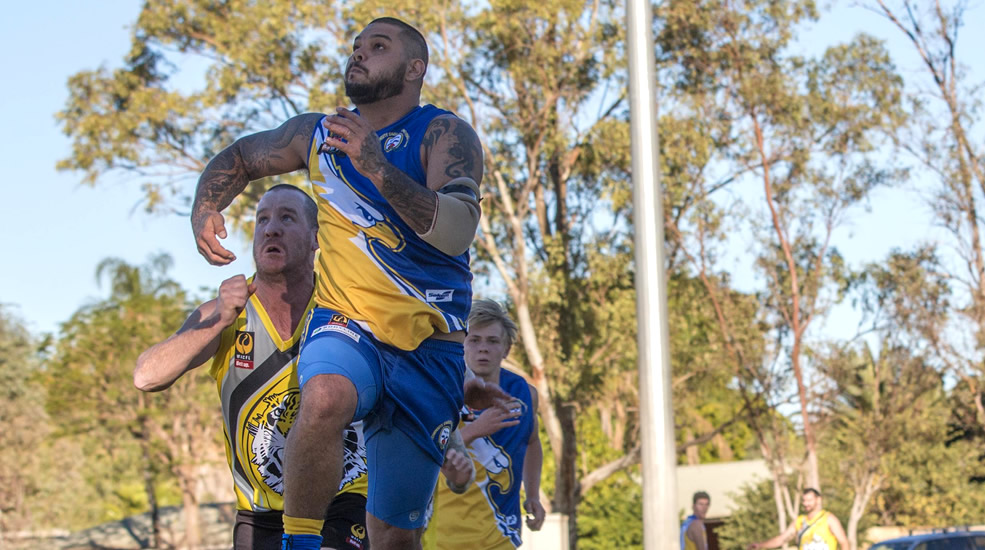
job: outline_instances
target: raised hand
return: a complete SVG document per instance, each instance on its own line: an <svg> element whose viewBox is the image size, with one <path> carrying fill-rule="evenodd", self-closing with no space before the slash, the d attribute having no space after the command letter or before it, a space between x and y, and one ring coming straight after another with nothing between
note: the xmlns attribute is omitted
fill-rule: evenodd
<svg viewBox="0 0 985 550"><path fill-rule="evenodd" d="M256 291L256 283L247 283L246 277L242 275L237 275L226 280L221 283L216 304L216 312L219 316L219 322L221 326L228 326L233 323L240 313L245 307L248 300Z"/></svg>
<svg viewBox="0 0 985 550"><path fill-rule="evenodd" d="M473 409L487 409L501 402L509 401L514 398L497 385L486 382L480 378L476 377L466 381L464 385L464 396L465 404Z"/></svg>
<svg viewBox="0 0 985 550"><path fill-rule="evenodd" d="M212 265L227 265L236 259L235 255L220 244L218 238L226 239L227 235L222 214L215 210L210 211L206 210L192 216L191 222L198 250L203 257Z"/></svg>
<svg viewBox="0 0 985 550"><path fill-rule="evenodd" d="M376 131L367 120L354 112L341 107L336 110L338 114L325 117L323 124L332 133L324 142L325 146L333 147L347 155L358 172L378 184L377 179L382 177L383 168L388 162L384 156Z"/></svg>
<svg viewBox="0 0 985 550"><path fill-rule="evenodd" d="M473 440L491 435L504 428L514 426L519 424L522 413L522 404L516 400L508 402L501 402L482 412L473 422L468 425L468 432L471 439Z"/></svg>

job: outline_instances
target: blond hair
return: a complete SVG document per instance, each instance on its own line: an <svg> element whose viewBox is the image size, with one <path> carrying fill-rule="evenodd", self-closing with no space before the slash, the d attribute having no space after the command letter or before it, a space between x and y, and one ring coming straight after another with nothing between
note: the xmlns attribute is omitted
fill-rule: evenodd
<svg viewBox="0 0 985 550"><path fill-rule="evenodd" d="M504 330L507 346L510 348L515 341L518 329L516 324L509 316L507 312L500 304L495 301L487 299L480 299L473 302L468 320L469 326L482 327L498 321Z"/></svg>

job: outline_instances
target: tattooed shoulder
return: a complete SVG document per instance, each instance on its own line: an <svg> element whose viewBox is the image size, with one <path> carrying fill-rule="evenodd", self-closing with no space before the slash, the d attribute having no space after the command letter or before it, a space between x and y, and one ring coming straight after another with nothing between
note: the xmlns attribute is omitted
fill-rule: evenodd
<svg viewBox="0 0 985 550"><path fill-rule="evenodd" d="M321 113L308 113L299 115L293 119L296 122L292 137L302 137L309 140L315 129L325 115Z"/></svg>
<svg viewBox="0 0 985 550"><path fill-rule="evenodd" d="M471 177L477 182L481 180L483 168L482 161L482 148L476 132L464 121L456 119L451 126L452 139L448 152L448 163L445 169L445 174L450 177Z"/></svg>
<svg viewBox="0 0 985 550"><path fill-rule="evenodd" d="M441 116L432 120L428 127L424 137L422 140L420 152L422 165L426 170L428 165L428 161L435 146L443 135L448 133L452 125L452 117Z"/></svg>

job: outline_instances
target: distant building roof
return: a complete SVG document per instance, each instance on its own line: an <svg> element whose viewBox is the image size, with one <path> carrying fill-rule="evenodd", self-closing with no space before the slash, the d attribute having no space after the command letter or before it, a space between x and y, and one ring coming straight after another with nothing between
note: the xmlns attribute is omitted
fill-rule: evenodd
<svg viewBox="0 0 985 550"><path fill-rule="evenodd" d="M710 495L711 503L708 518L721 518L730 516L736 507L733 497L747 485L772 478L764 459L685 466L678 465L676 469L678 510L686 516L692 513L692 497L695 492L704 491Z"/></svg>

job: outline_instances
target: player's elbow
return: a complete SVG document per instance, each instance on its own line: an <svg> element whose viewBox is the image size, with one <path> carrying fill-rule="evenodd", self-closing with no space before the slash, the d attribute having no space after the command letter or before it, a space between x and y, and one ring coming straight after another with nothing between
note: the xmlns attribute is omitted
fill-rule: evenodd
<svg viewBox="0 0 985 550"><path fill-rule="evenodd" d="M460 178L451 182L437 194L437 202L434 218L428 231L418 235L424 240L440 251L451 256L457 256L467 252L472 243L478 227L481 211L477 197L476 184L468 178ZM457 183L461 180L468 180L469 186ZM459 192L456 188L462 188Z"/></svg>
<svg viewBox="0 0 985 550"><path fill-rule="evenodd" d="M161 391L168 388L170 384L155 377L153 373L147 350L138 357L136 366L133 373L133 381L135 388L143 392L154 392Z"/></svg>

